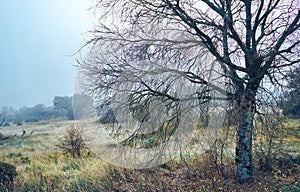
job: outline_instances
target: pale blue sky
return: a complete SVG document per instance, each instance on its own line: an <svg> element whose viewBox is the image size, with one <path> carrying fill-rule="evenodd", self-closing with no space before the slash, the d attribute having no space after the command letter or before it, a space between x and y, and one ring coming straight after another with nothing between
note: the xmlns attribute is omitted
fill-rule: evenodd
<svg viewBox="0 0 300 192"><path fill-rule="evenodd" d="M24 105L31 106L40 103L48 105L52 105L52 100L54 96L58 95L62 96L67 95L71 96L73 92L73 86L77 69L74 66L79 55L75 56L69 56L78 50L89 36L86 32L92 28L96 20L93 11L87 10L92 4L93 0L0 0L0 100L0 107L6 105L18 108Z"/></svg>

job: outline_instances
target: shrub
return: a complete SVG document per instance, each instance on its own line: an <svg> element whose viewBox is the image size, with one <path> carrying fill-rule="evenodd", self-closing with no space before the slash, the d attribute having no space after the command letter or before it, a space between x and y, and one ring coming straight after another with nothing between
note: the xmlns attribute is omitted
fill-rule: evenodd
<svg viewBox="0 0 300 192"><path fill-rule="evenodd" d="M258 114L254 122L255 126L254 125L253 138L254 142L253 147L253 154L254 158L258 161L259 169L265 172L270 172L273 170L276 157L282 153L282 138L284 127L284 119L278 114L273 113L269 115L263 114Z"/></svg>
<svg viewBox="0 0 300 192"><path fill-rule="evenodd" d="M284 175L288 175L300 173L300 155L295 156L287 154L282 154L282 156L279 156L274 159L276 168L280 170L280 172L286 174Z"/></svg>
<svg viewBox="0 0 300 192"><path fill-rule="evenodd" d="M2 141L6 140L10 138L9 136L5 136L4 134L0 132L0 141Z"/></svg>
<svg viewBox="0 0 300 192"><path fill-rule="evenodd" d="M14 178L17 174L16 169L16 167L12 165L6 163L0 162L0 191L12 191L13 189L13 182Z"/></svg>
<svg viewBox="0 0 300 192"><path fill-rule="evenodd" d="M10 123L6 122L5 123L4 122L2 126L5 127L10 126Z"/></svg>
<svg viewBox="0 0 300 192"><path fill-rule="evenodd" d="M18 126L22 126L23 125L22 121L18 121L14 123Z"/></svg>
<svg viewBox="0 0 300 192"><path fill-rule="evenodd" d="M76 155L81 158L81 150L87 148L87 144L83 136L83 131L82 127L76 126L78 125L74 125L71 127L66 129L63 133L61 138L56 146L61 149L64 153L68 153L71 154L75 159Z"/></svg>

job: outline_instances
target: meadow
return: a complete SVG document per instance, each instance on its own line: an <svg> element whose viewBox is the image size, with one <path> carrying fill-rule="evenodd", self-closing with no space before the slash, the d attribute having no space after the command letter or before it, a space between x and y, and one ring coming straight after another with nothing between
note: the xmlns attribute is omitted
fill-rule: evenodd
<svg viewBox="0 0 300 192"><path fill-rule="evenodd" d="M262 170L259 166L259 158L255 158L256 170L256 176L253 183L239 184L234 181L234 174L233 142L228 142L221 164L212 151L201 154L198 154L193 151L186 152L182 155L158 167L147 169L134 170L117 167L105 162L92 151L88 149L83 150L81 157L74 158L69 154L63 153L56 145L65 129L77 123L87 126L96 126L95 123L60 120L54 121L45 121L34 123L26 123L21 126L13 125L0 128L1 137L0 144L0 162L8 163L15 166L17 171L17 175L14 180L13 189L18 192L25 191L77 191L81 192L86 191L201 191L300 191L300 119L293 120L289 119L285 122L285 127L282 131L280 137L282 143L274 143L274 145L280 145L281 150L272 157L272 168L269 170ZM192 141L197 142L196 137ZM254 141L254 148L257 143Z"/></svg>

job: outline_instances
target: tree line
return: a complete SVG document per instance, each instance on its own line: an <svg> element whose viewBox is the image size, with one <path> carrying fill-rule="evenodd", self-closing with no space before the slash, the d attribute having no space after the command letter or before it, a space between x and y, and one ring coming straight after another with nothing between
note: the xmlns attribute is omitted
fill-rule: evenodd
<svg viewBox="0 0 300 192"><path fill-rule="evenodd" d="M30 107L24 106L17 110L12 107L7 106L3 106L0 110L0 126L6 126L11 124L22 125L23 122L37 122L42 120L46 120L60 118L71 120L74 120L72 102L72 97L66 96L55 96L53 99L53 105L51 106L46 106L43 104L38 104L32 107Z"/></svg>

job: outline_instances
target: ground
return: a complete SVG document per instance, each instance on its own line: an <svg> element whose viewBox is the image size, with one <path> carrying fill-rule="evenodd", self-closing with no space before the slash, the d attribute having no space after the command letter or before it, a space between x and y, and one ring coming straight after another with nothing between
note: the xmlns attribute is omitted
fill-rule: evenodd
<svg viewBox="0 0 300 192"><path fill-rule="evenodd" d="M234 160L230 151L223 162L222 175L214 160L215 160L209 152L202 154L186 154L158 167L150 169L133 170L116 167L105 162L90 150L84 150L81 158L72 158L71 155L64 154L55 146L61 135L64 129L71 126L75 123L79 123L83 126L94 126L95 124L87 122L79 122L60 120L55 121L48 121L26 124L19 126L14 125L0 128L2 135L0 142L0 162L4 162L16 166L18 175L14 179L14 191L130 191L300 191L300 120L288 120L282 135L284 155L278 155L273 161L272 170L266 171L261 171L259 167L259 163L256 158L256 175L252 183L240 184L236 183L234 179Z"/></svg>

